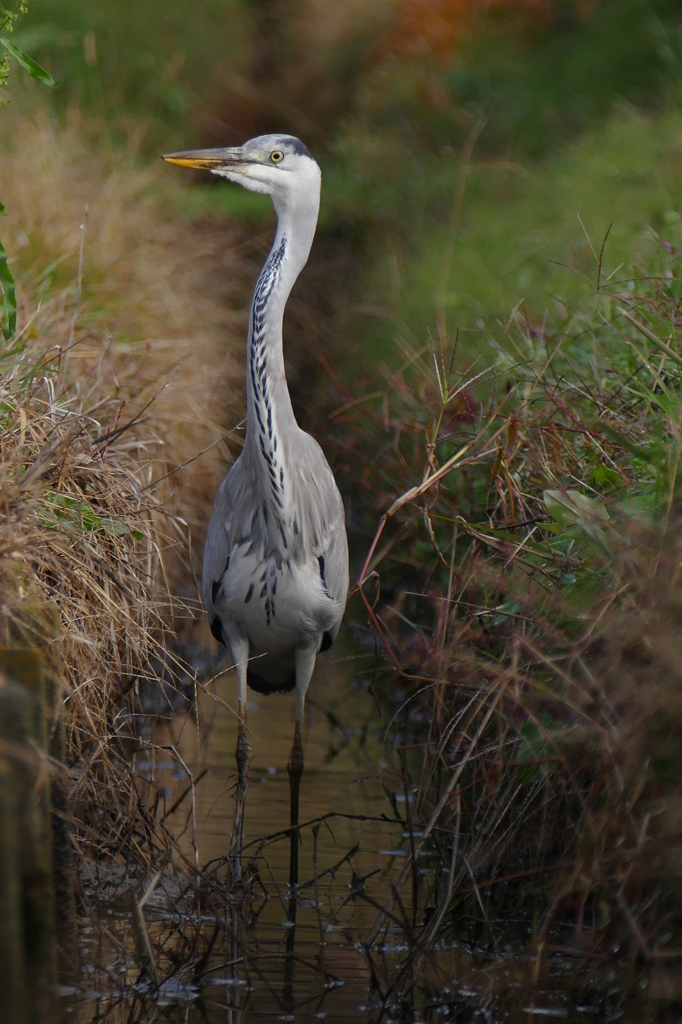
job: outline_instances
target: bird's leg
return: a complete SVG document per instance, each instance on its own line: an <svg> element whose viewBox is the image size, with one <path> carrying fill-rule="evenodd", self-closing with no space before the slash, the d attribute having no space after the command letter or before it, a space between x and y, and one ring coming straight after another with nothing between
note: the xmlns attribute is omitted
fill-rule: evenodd
<svg viewBox="0 0 682 1024"><path fill-rule="evenodd" d="M290 860L290 895L288 911L290 929L287 935L284 980L283 1003L285 1011L289 1014L293 1014L295 1006L294 999L294 979L298 886L298 858L300 837L298 833L300 785L304 767L302 740L302 725L306 693L314 667L317 647L311 650L297 651L295 664L296 672L296 699L294 741L288 765L290 784L291 837Z"/></svg>
<svg viewBox="0 0 682 1024"><path fill-rule="evenodd" d="M248 778L248 769L251 753L246 734L247 667L249 649L248 640L239 639L231 640L231 647L238 677L238 710L239 714L238 737L236 751L237 773L237 785L235 795L235 816L231 850L232 876L234 881L241 879L241 859L243 835L244 808Z"/></svg>
<svg viewBox="0 0 682 1024"><path fill-rule="evenodd" d="M237 784L235 796L235 820L233 834L233 875L236 880L241 877L241 858L243 835L244 810L247 784L248 780L248 769L251 753L251 749L247 741L245 723L240 719L236 752L237 772Z"/></svg>
<svg viewBox="0 0 682 1024"><path fill-rule="evenodd" d="M317 646L297 650L295 658L296 680L296 697L294 741L288 767L290 783L291 837L290 866L290 887L293 895L298 883L298 850L300 839L298 830L300 786L304 766L302 742L302 723L307 689L314 669Z"/></svg>
<svg viewBox="0 0 682 1024"><path fill-rule="evenodd" d="M304 767L301 733L301 724L297 719L295 726L294 741L288 765L288 770L290 781L291 844L290 861L290 887L293 893L294 888L298 886L298 849L300 836L298 832L299 816L300 785Z"/></svg>
<svg viewBox="0 0 682 1024"><path fill-rule="evenodd" d="M294 987L295 952L297 908L297 892L291 888L288 913L290 926L286 940L286 956L284 966L283 1007L287 1016L293 1016L295 1010Z"/></svg>

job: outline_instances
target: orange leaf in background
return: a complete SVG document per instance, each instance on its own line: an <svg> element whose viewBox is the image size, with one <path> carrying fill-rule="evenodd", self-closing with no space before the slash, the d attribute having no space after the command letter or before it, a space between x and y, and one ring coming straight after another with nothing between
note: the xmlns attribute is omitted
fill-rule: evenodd
<svg viewBox="0 0 682 1024"><path fill-rule="evenodd" d="M393 52L412 57L423 57L431 55L445 63L451 58L464 32L472 28L475 18L479 15L495 11L517 11L551 25L556 6L555 0L397 0L397 23L384 41L383 52ZM584 16L591 11L593 3L588 0L577 0L576 9L579 16Z"/></svg>

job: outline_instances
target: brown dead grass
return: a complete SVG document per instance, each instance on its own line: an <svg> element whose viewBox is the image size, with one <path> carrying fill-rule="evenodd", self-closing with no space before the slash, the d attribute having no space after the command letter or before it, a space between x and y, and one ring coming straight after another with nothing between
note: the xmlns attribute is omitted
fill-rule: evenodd
<svg viewBox="0 0 682 1024"><path fill-rule="evenodd" d="M550 951L574 958L576 974L607 962L622 992L629 993L644 970L682 956L680 829L682 722L680 640L682 597L679 469L682 414L679 380L679 242L646 272L587 289L583 308L541 321L518 309L497 331L499 363L486 374L453 370L457 353L412 349L398 336L406 368L369 383L367 400L338 388L339 459L355 476L356 495L366 494L364 511L383 512L359 585L377 648L385 657L375 668L370 685L396 723L397 747L416 800L406 822L413 848L368 942L389 934L402 897L417 908L412 921L417 970L437 942L463 942L479 952L513 941L535 958L535 978L541 977ZM384 978L395 994L413 978L414 961L398 976ZM421 853L438 853L432 873L422 869Z"/></svg>
<svg viewBox="0 0 682 1024"><path fill-rule="evenodd" d="M146 417L148 455L146 470L155 479L223 435L235 422L241 388L242 317L229 311L228 300L241 290L243 271L227 224L193 224L177 217L167 167L136 164L138 140L131 130L124 150L112 150L99 127L82 121L74 112L63 130L44 116L8 123L0 174L0 188L8 214L1 227L17 282L20 304L19 329L41 308L25 340L48 336L52 347L68 342L78 292L78 258L85 205L87 210L82 269L82 291L72 339L88 337L71 351L66 359L74 388L103 391L96 401L125 403L119 417L124 423L163 387ZM212 503L216 479L226 460L226 449L218 447L176 476L164 493L200 532ZM234 360L234 338L239 356Z"/></svg>
<svg viewBox="0 0 682 1024"><path fill-rule="evenodd" d="M236 423L242 386L241 360L233 358L233 338L242 349L240 315L227 312L231 289L241 288L241 271L228 226L180 222L172 213L173 192L161 166L140 167L133 135L123 149L111 150L101 129L72 116L62 129L44 116L5 119L0 191L8 213L1 232L16 279L19 298L18 337L0 351L0 618L6 638L16 637L42 601L58 605L63 637L63 685L68 714L72 805L77 808L78 836L85 850L120 854L127 836L127 855L148 857L153 846L167 842L140 803L124 747L132 728L121 697L155 672L166 651L168 631L201 614L196 577L212 500L230 451L220 442L180 472L171 471L223 437Z"/></svg>

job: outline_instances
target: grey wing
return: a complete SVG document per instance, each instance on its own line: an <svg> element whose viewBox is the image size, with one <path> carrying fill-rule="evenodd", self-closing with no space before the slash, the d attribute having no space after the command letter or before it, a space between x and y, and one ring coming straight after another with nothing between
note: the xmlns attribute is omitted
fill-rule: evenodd
<svg viewBox="0 0 682 1024"><path fill-rule="evenodd" d="M339 494L340 509L341 515L330 531L320 565L323 570L323 581L331 597L338 604L339 612L335 626L324 635L321 650L325 650L330 647L335 639L341 624L348 594L349 578L348 549L343 506Z"/></svg>
<svg viewBox="0 0 682 1024"><path fill-rule="evenodd" d="M244 512L254 507L255 497L252 493L242 456L239 456L217 492L209 525L204 549L202 581L204 603L213 635L222 643L226 643L215 609L215 601L223 577L229 566L229 557L236 538L243 529Z"/></svg>
<svg viewBox="0 0 682 1024"><path fill-rule="evenodd" d="M305 458L300 460L297 478L297 517L301 523L305 546L317 558L321 577L326 590L338 608L337 622L323 641L322 650L327 649L336 637L344 612L348 593L349 579L348 549L343 502L333 475L321 448L313 438L304 433L304 444Z"/></svg>

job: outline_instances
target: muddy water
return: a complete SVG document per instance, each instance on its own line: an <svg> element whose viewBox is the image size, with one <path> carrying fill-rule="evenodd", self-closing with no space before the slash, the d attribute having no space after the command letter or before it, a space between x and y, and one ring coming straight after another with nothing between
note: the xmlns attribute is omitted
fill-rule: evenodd
<svg viewBox="0 0 682 1024"><path fill-rule="evenodd" d="M382 777L389 768L389 755L376 740L376 711L371 697L355 688L349 680L348 664L342 661L319 666L310 691L303 737L305 767L301 791L300 821L304 822L334 811L361 816L394 815L383 788ZM233 792L238 721L233 711L236 701L236 680L231 672L215 679L215 697L200 697L199 722L191 715L181 722L175 740L176 747L196 777L207 768L208 773L195 788L196 832L199 857L202 864L226 855L234 817ZM287 768L293 737L293 693L264 697L249 691L248 718L249 740L252 749L245 829L245 848L250 851L253 840L289 827L289 780ZM367 871L386 868L388 854L378 854L377 845L396 846L395 823L390 826L339 818L319 835L320 857L340 857L358 842L361 848L356 867ZM285 842L273 845L268 860L276 878L288 879L288 848ZM301 877L312 872L312 845L304 841L300 849ZM180 844L193 856L189 831Z"/></svg>
<svg viewBox="0 0 682 1024"><path fill-rule="evenodd" d="M305 766L300 801L299 891L294 902L289 891L290 838L276 834L290 826L290 794L287 764L293 739L293 695L249 696L248 725L252 753L245 816L244 856L245 875L256 879L236 913L229 897L221 908L212 895L198 911L196 901L182 899L179 887L163 878L145 905L145 921L153 946L170 921L177 920L177 941L171 936L165 972L173 976L156 991L139 967L145 947L130 910L132 894L143 892L110 865L99 868L98 911L85 920L82 930L84 979L62 988L64 1020L79 1024L91 1021L155 1020L158 1010L169 1020L244 1023L264 1020L339 1021L363 1019L373 1010L370 967L357 942L370 931L388 888L404 862L407 834L396 814L410 796L400 792L400 777L380 737L380 724L372 696L354 681L363 659L339 656L320 660L309 694L303 738ZM139 778L151 783L147 799L161 791L165 805L159 811L176 840L186 880L192 877L192 865L225 880L234 820L235 751L237 736L235 673L213 669L213 678L199 690L192 711L148 720L147 751L135 761ZM220 936L197 977L172 971L173 945L187 952L187 939L200 917L203 949L215 929ZM384 954L393 957L402 949L400 929L395 950L384 944ZM398 791L389 801L384 787ZM193 781L193 800L187 778Z"/></svg>
<svg viewBox="0 0 682 1024"><path fill-rule="evenodd" d="M144 917L153 943L163 933L167 959L155 985L141 967L144 945L130 911L129 882L103 866L111 895L82 926L84 969L81 981L63 987L63 1019L71 1024L167 1021L179 1024L257 1024L268 1021L392 1022L530 1022L556 1018L570 1022L601 1020L641 1021L653 1019L639 1006L623 1013L616 999L612 1016L600 982L575 988L575 960L554 956L539 979L534 979L535 958L525 955L519 935L501 935L495 949L437 948L428 958L410 962L406 935L422 922L413 918L408 885L395 918L368 949L365 945L379 910L405 861L410 839L403 820L411 793L403 791L397 760L381 738L384 727L363 678L363 660L340 656L321 659L310 691L304 741L305 766L301 794L300 887L295 901L288 890L289 839L276 834L289 826L289 781L286 767L293 736L293 695L251 697L248 716L252 754L245 824L245 865L255 882L237 913L229 895L221 906L211 895L183 898L182 887L162 879L145 904ZM194 864L224 880L234 817L233 794L237 732L234 675L225 671L199 694L194 710L151 722L149 753L138 757L138 772L164 794L168 825L185 862L184 877L191 879ZM444 868L429 854L420 859L420 884L427 884ZM194 801L189 791L188 773L194 781Z"/></svg>
<svg viewBox="0 0 682 1024"><path fill-rule="evenodd" d="M403 861L405 849L404 826L397 822L383 785L396 786L389 755L377 737L378 720L372 698L352 684L352 662L321 660L311 690L303 739L305 767L301 791L300 822L305 823L328 816L318 830L302 828L299 861L300 896L296 902L296 926L292 927L288 888L290 843L287 837L260 842L289 826L289 780L286 768L293 737L293 695L250 696L248 723L252 754L245 820L244 858L257 870L267 897L255 898L240 937L241 963L237 970L220 967L221 956L206 975L203 996L209 1020L224 1021L227 1009L240 1008L233 1022L281 1019L346 1021L364 1013L370 980L368 965L357 947L358 938L369 931L377 914L376 905ZM234 703L236 686L232 673L216 680L215 698L201 699L199 720L185 719L175 739L178 751L197 777L208 768L195 790L194 837L190 815L180 844L188 858L194 858L194 842L201 865L227 856L234 815L233 791L238 720L228 705Z"/></svg>

